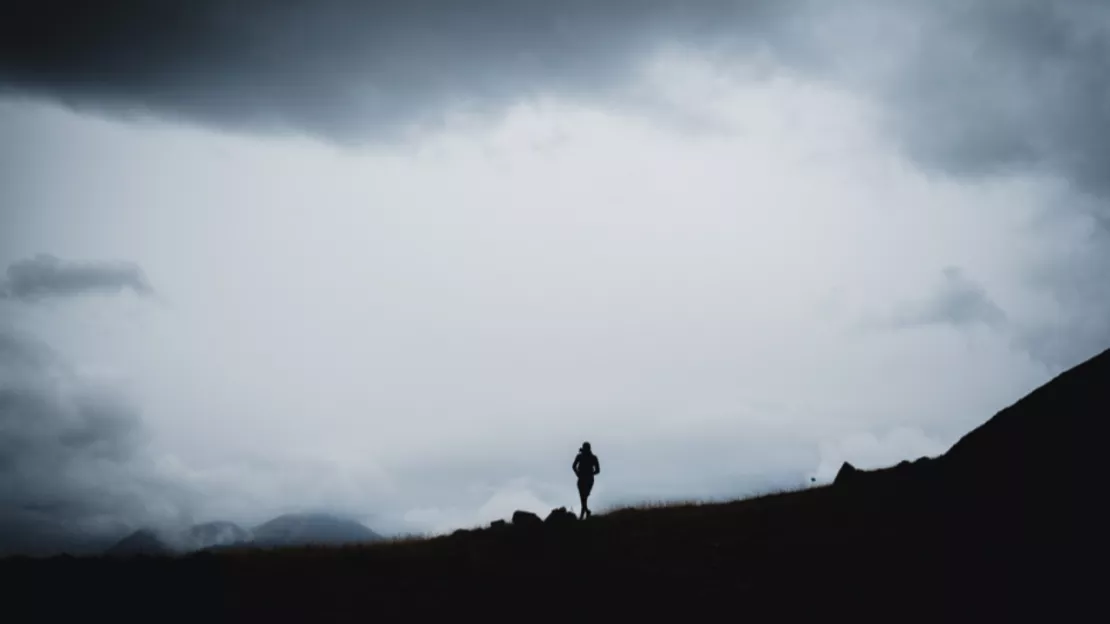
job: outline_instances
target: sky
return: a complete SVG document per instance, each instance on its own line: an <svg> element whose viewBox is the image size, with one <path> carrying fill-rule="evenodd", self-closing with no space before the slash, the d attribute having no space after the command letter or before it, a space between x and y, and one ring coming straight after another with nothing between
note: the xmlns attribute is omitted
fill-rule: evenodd
<svg viewBox="0 0 1110 624"><path fill-rule="evenodd" d="M355 517L382 533L434 533L578 503L570 465L581 442L589 440L602 462L591 508L670 500L731 498L830 481L843 460L867 468L938 454L999 410L1110 344L1110 6L1093 0L765 2L652 0L313 2L111 0L103 3L18 2L0 25L0 553L54 548L81 538L221 519L250 525L290 511L326 511Z"/></svg>

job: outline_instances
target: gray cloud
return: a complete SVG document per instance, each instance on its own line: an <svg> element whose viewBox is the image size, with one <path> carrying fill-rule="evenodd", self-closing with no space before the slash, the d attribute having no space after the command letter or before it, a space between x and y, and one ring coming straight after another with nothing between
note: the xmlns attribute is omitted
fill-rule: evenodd
<svg viewBox="0 0 1110 624"><path fill-rule="evenodd" d="M172 520L183 512L186 497L180 488L159 476L144 456L145 431L134 407L119 392L82 377L44 343L25 335L6 331L0 333L0 554L19 552L42 555L60 550L83 551L100 547L135 525Z"/></svg>
<svg viewBox="0 0 1110 624"><path fill-rule="evenodd" d="M932 292L919 301L905 303L898 308L890 322L894 327L910 327L928 325L949 325L957 327L965 327L977 324L982 324L991 327L999 327L1007 321L1007 315L992 299L983 286L965 275L959 267L948 267L942 270L942 279Z"/></svg>
<svg viewBox="0 0 1110 624"><path fill-rule="evenodd" d="M934 2L911 14L918 34L901 54L905 63L891 66L881 89L894 129L913 158L951 174L972 175L1033 169L1050 171L1066 177L1083 190L1105 196L1110 190L1110 147L1103 138L1110 132L1110 6L1096 0L1072 0L1048 3L1025 0L1016 2L966 3L952 1Z"/></svg>
<svg viewBox="0 0 1110 624"><path fill-rule="evenodd" d="M531 92L595 93L610 91L625 80L631 64L661 38L718 36L742 23L767 23L769 15L783 11L776 3L709 0L692 9L668 0L572 0L568 2L483 0L462 4L445 0L379 1L322 0L310 3L262 0L171 3L146 0L115 0L93 6L82 2L22 3L0 30L0 82L15 90L46 94L76 106L129 112L146 109L225 127L292 128L317 133L337 142L396 136L409 123L435 124L448 109L487 110Z"/></svg>
<svg viewBox="0 0 1110 624"><path fill-rule="evenodd" d="M16 91L47 95L75 106L128 113L146 110L228 128L294 128L342 143L395 136L411 124L436 124L452 109L491 110L531 93L554 92L572 96L615 97L650 52L671 41L734 57L770 53L783 65L864 87L881 102L892 134L917 161L954 175L979 175L1029 167L1054 171L1094 194L1109 192L1110 148L1102 139L1110 130L1110 6L1096 0L965 3L954 0L855 1L844 3L718 0L689 3L665 0L572 0L567 2L483 0L461 4L450 0L277 2L262 0L170 3L148 0L46 2L15 2L0 29L0 84Z"/></svg>
<svg viewBox="0 0 1110 624"><path fill-rule="evenodd" d="M652 52L672 43L724 60L771 58L776 66L843 87L873 100L888 138L918 165L944 175L967 179L1025 174L1056 177L1075 192L1061 199L1057 217L1088 216L1105 233L1110 218L1110 86L1110 4L1096 0L967 3L956 0L854 0L847 2L709 0L693 3L664 0L476 1L427 0L406 2L325 0L311 3L203 0L189 3L116 0L104 4L21 2L0 27L0 89L47 96L74 106L125 116L144 111L233 130L294 130L343 144L401 138L413 127L437 127L451 112L492 113L528 95L549 93L634 106L650 115L670 117L690 132L689 114L625 90ZM1110 257L1092 252L1084 265L1059 266L1036 285L1067 309L1105 311L1110 292L1102 286L1077 292L1069 285L1099 278L1110 270ZM1087 344L1110 344L1110 326L1092 321L1070 330L1060 325L1031 330L1022 343L1036 358L1057 363L1089 350Z"/></svg>
<svg viewBox="0 0 1110 624"><path fill-rule="evenodd" d="M142 296L153 292L139 265L126 262L82 262L66 261L49 254L39 254L32 258L17 261L7 268L7 280L0 283L0 297L9 297L27 300L34 300L54 296L70 296L97 292L116 293L128 287Z"/></svg>
<svg viewBox="0 0 1110 624"><path fill-rule="evenodd" d="M1050 294L1055 304L1053 316L1023 328L1016 338L1017 344L1042 361L1058 369L1066 368L1096 355L1110 345L1110 283L1105 277L1110 266L1110 229L1100 224L1096 217L1088 214L1075 218L1084 229L1066 250L1051 261L1029 272L1028 280L1038 290Z"/></svg>

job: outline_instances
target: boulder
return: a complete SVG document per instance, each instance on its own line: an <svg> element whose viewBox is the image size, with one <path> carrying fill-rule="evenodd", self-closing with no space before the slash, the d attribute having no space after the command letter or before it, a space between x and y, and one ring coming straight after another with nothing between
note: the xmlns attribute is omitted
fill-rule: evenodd
<svg viewBox="0 0 1110 624"><path fill-rule="evenodd" d="M518 510L513 513L512 518L512 525L518 527L538 527L543 525L543 522L537 514L526 511Z"/></svg>
<svg viewBox="0 0 1110 624"><path fill-rule="evenodd" d="M559 507L561 508L553 509L544 521L545 524L551 526L565 526L569 524L573 524L577 519L576 515L568 510L564 507Z"/></svg>

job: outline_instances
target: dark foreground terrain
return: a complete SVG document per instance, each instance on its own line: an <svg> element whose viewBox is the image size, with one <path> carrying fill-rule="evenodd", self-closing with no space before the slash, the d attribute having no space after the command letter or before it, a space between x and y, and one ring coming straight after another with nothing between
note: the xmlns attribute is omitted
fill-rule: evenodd
<svg viewBox="0 0 1110 624"><path fill-rule="evenodd" d="M582 522L508 525L432 539L354 547L204 553L181 557L12 559L0 563L5 621L119 620L167 621L381 621L480 620L747 621L847 618L889 621L1066 621L1102 619L1105 517L1099 473L1110 409L1110 352L1105 352L1043 386L963 438L944 455L867 473L843 467L835 485L729 503L618 511Z"/></svg>

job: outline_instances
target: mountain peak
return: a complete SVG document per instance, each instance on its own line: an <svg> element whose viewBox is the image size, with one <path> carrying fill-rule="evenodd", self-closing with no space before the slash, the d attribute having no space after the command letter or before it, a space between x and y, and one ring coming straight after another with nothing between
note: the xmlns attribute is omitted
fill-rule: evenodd
<svg viewBox="0 0 1110 624"><path fill-rule="evenodd" d="M362 543L382 540L382 536L356 521L331 514L318 512L284 514L257 526L252 531L257 545L294 545L317 544Z"/></svg>
<svg viewBox="0 0 1110 624"><path fill-rule="evenodd" d="M165 555L173 553L172 549L151 530L140 529L125 537L107 550L106 554L114 556L150 555Z"/></svg>

